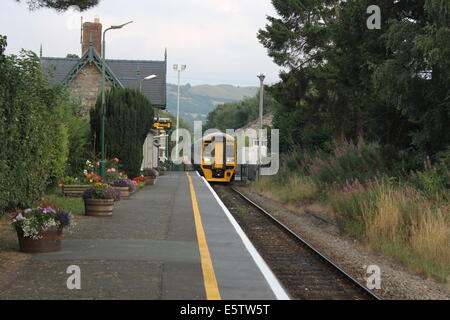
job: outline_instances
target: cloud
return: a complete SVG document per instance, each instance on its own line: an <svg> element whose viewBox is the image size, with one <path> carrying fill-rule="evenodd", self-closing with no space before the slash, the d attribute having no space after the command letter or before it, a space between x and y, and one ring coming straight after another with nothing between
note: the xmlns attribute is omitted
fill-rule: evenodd
<svg viewBox="0 0 450 320"><path fill-rule="evenodd" d="M275 15L269 0L222 0L218 1L206 0L173 0L157 1L135 0L131 1L115 0L103 0L99 6L82 13L84 21L93 21L95 17L99 17L104 26L122 23L131 20L135 22L121 30L113 30L107 34L107 56L111 58L159 60L163 58L164 48L168 48L169 58L169 65L176 63L188 64L188 69L184 74L184 80L193 83L228 83L245 85L258 84L256 73L263 71L267 73L269 82L277 81L278 68L267 55L266 49L257 41L256 32L266 24L266 14ZM1 30L8 35L9 52L16 52L22 47L38 51L41 41L44 46L44 56L64 56L68 53L80 53L80 22L81 14L73 10L64 14L58 14L51 10L44 9L29 13L25 6L18 4L14 1L2 1L0 19L5 27ZM173 76L169 68L168 73L170 82Z"/></svg>

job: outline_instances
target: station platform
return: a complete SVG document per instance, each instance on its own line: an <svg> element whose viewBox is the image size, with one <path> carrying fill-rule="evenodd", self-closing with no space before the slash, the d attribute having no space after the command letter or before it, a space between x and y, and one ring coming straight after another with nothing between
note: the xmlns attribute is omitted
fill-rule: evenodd
<svg viewBox="0 0 450 320"><path fill-rule="evenodd" d="M169 172L158 178L156 185L146 187L131 196L130 200L117 202L112 218L80 217L78 225L72 234L65 235L60 252L34 255L22 266L16 270L16 279L0 291L0 299L85 299L194 300L262 300L289 299L288 295L208 183L195 172ZM81 289L68 290L67 281L71 274L66 272L70 265L79 267L81 274Z"/></svg>

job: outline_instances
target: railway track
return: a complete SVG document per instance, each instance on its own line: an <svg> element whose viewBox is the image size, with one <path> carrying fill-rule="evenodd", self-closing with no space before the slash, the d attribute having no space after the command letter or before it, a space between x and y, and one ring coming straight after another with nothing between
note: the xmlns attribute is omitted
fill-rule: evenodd
<svg viewBox="0 0 450 320"><path fill-rule="evenodd" d="M310 244L295 233L265 210L234 188L229 186L212 185L216 191L257 249L287 290L293 299L310 300L381 300L378 296L362 285L338 266L314 248Z"/></svg>

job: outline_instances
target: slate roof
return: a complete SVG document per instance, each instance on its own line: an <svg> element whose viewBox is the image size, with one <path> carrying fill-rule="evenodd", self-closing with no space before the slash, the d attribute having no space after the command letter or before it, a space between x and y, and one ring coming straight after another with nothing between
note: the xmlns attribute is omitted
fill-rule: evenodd
<svg viewBox="0 0 450 320"><path fill-rule="evenodd" d="M107 59L106 62L116 78L124 87L137 89L139 86L140 79L150 75L154 74L158 77L149 81L143 81L142 86L143 93L151 102L153 106L166 109L166 75L167 65L166 61L140 60L123 60ZM65 58L41 57L41 65L44 72L52 83L59 84L63 82L71 70L77 65L80 60L79 58Z"/></svg>

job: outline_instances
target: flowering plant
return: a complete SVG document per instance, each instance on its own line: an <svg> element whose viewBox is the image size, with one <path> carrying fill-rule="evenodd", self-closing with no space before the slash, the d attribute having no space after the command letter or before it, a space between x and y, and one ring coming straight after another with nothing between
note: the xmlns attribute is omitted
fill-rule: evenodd
<svg viewBox="0 0 450 320"><path fill-rule="evenodd" d="M115 180L112 185L115 187L129 187L129 186L128 182L123 179L117 179L119 180Z"/></svg>
<svg viewBox="0 0 450 320"><path fill-rule="evenodd" d="M83 199L113 199L116 201L120 200L120 192L114 189L114 188L107 184L101 183L97 183L92 187L90 188L85 190L83 194Z"/></svg>
<svg viewBox="0 0 450 320"><path fill-rule="evenodd" d="M61 180L61 185L76 185L81 183L80 179L78 178L68 176Z"/></svg>
<svg viewBox="0 0 450 320"><path fill-rule="evenodd" d="M156 170L155 169L147 168L142 170L142 175L146 177L152 178L156 178L158 174Z"/></svg>
<svg viewBox="0 0 450 320"><path fill-rule="evenodd" d="M131 193L132 192L135 192L138 186L138 182L130 179L125 179L124 181L127 183L130 188Z"/></svg>
<svg viewBox="0 0 450 320"><path fill-rule="evenodd" d="M25 237L30 237L35 240L42 238L41 233L53 227L60 228L67 228L73 225L73 216L69 211L61 210L56 210L51 207L42 208L41 206L37 208L32 208L24 210L19 210L15 212L11 213L12 223L16 230L21 230Z"/></svg>
<svg viewBox="0 0 450 320"><path fill-rule="evenodd" d="M89 184L94 184L99 183L102 181L101 177L96 174L93 172L87 172L85 169L84 174L84 180L83 178L84 183Z"/></svg>
<svg viewBox="0 0 450 320"><path fill-rule="evenodd" d="M133 180L137 182L137 183L144 182L150 178L144 176L140 176L133 179Z"/></svg>

